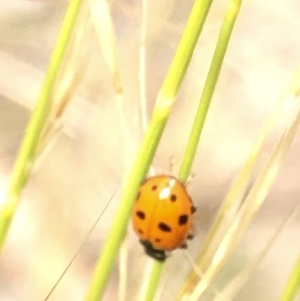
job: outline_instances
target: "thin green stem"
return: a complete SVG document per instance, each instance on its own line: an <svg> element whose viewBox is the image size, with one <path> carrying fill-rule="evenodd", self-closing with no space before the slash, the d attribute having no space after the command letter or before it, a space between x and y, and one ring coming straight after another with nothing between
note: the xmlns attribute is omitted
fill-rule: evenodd
<svg viewBox="0 0 300 301"><path fill-rule="evenodd" d="M146 289L145 294L144 296L141 296L141 300L146 301L153 301L156 295L158 286L160 282L160 280L164 265L164 263L159 261L154 260L153 263L152 268L149 274L149 278L147 280L147 285Z"/></svg>
<svg viewBox="0 0 300 301"><path fill-rule="evenodd" d="M191 132L181 166L178 178L185 183L190 173L191 168L196 152L200 139L204 124L219 75L223 61L228 45L237 17L243 0L231 0L224 19L220 32L215 51L213 57L200 100ZM188 277L179 296L179 299L188 291L192 290L198 279L193 270Z"/></svg>
<svg viewBox="0 0 300 301"><path fill-rule="evenodd" d="M294 267L293 268L292 272L286 285L282 295L279 300L280 301L290 301L294 300L298 292L299 294L300 292L300 254L299 256Z"/></svg>
<svg viewBox="0 0 300 301"><path fill-rule="evenodd" d="M98 301L102 296L116 258L118 252L126 231L132 208L133 202L136 196L141 182L145 177L151 164L166 123L174 103L179 88L192 56L197 40L202 28L212 0L196 0L178 48L167 75L159 93L150 123L143 140L135 161L130 175L126 183L120 203L100 257L97 263L92 280L85 299L87 301ZM151 290L155 289L154 287L158 282L160 275L160 269L158 264L155 264L153 270L154 275L151 279L152 286ZM150 300L151 295L146 297L146 300Z"/></svg>
<svg viewBox="0 0 300 301"><path fill-rule="evenodd" d="M235 24L242 1L240 0L232 0L229 4L222 26L208 74L206 80L197 111L195 119L190 136L183 159L183 161L179 173L179 179L184 182L186 181L190 173L192 163L194 159L201 135L208 111L218 78L231 35Z"/></svg>
<svg viewBox="0 0 300 301"><path fill-rule="evenodd" d="M205 21L213 0L195 0L193 7L182 36L175 55L170 67L167 75L163 84L162 90L164 91L166 99L172 99L176 97L179 88L188 66L192 57L194 49L205 22Z"/></svg>
<svg viewBox="0 0 300 301"><path fill-rule="evenodd" d="M27 128L23 142L21 146L19 154L13 169L6 197L0 211L0 249L2 249L5 239L8 230L14 214L20 201L20 195L27 182L33 164L33 160L38 146L40 136L45 126L50 109L51 99L52 94L59 71L63 61L64 55L74 27L76 19L80 9L81 4L83 0L72 0L70 3L58 37L56 45L54 49L38 100Z"/></svg>
<svg viewBox="0 0 300 301"><path fill-rule="evenodd" d="M93 277L91 281L89 289L85 299L87 301L95 301L100 299L103 294L104 290L116 258L118 252L124 237L132 208L132 203L136 196L141 182L145 177L150 166L161 135L167 119L158 119L154 116L149 126L141 146L140 148L131 173L127 182L117 211L112 225L108 235L100 257L97 263Z"/></svg>

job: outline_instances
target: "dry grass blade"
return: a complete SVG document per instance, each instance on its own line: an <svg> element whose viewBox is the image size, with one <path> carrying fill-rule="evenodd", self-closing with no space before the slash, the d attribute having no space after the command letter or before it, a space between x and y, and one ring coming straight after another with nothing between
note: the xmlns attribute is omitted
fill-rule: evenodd
<svg viewBox="0 0 300 301"><path fill-rule="evenodd" d="M223 290L219 292L218 296L213 301L229 301L235 298L246 283L251 277L256 269L267 254L280 235L295 218L299 213L300 209L300 205L298 205L277 230L274 234L270 239L265 247L258 256L253 263L249 264L249 266L245 268L242 272L233 279L231 281Z"/></svg>
<svg viewBox="0 0 300 301"><path fill-rule="evenodd" d="M210 231L207 242L205 242L205 245L210 245L212 241L210 237L214 236L215 231L220 231L220 227L226 214L230 222L231 220L231 214L227 210L232 210L234 215L234 208L239 207L244 192L249 183L255 164L260 154L263 145L266 138L270 133L276 124L286 122L287 114L282 114L291 96L292 95L296 95L299 88L300 74L300 67L295 73L290 83L282 93L274 109L268 119L259 137L250 154L248 159L236 181L227 195ZM204 269L210 261L208 257L205 263L205 257L201 260L201 265ZM202 252L203 254L208 249L204 245ZM221 237L224 233L220 233Z"/></svg>
<svg viewBox="0 0 300 301"><path fill-rule="evenodd" d="M89 44L84 41L89 26L89 15L82 12L74 32L73 37L67 52L62 69L59 76L53 96L53 102L46 126L43 132L39 143L38 154L38 159L35 164L35 169L37 168L43 159L51 149L57 138L59 133L63 130L64 124L63 118L65 114L66 110L69 106L72 99L73 99L84 76L87 68L90 57L91 57Z"/></svg>
<svg viewBox="0 0 300 301"><path fill-rule="evenodd" d="M197 264L203 272L207 270L218 247L228 228L232 223L234 217L243 200L242 197L248 185L257 160L261 152L262 147L267 136L268 136L277 124L288 124L294 118L290 116L299 110L288 107L295 102L295 97L298 95L300 79L300 67L294 73L292 78L281 94L276 105L276 106L269 116L267 121L245 164L232 187L225 198L209 231L197 260ZM195 287L199 279L198 275L192 271L191 271L182 291L181 296L188 295Z"/></svg>
<svg viewBox="0 0 300 301"><path fill-rule="evenodd" d="M99 44L106 62L107 67L108 67L112 77L113 83L116 93L122 93L122 88L119 69L115 41L115 35L112 21L110 11L108 4L106 0L89 0L90 10L92 18L95 28Z"/></svg>
<svg viewBox="0 0 300 301"><path fill-rule="evenodd" d="M120 74L120 70L117 55L116 41L114 29L109 6L106 0L89 0L89 3L92 20L94 25L99 44L107 66L111 75L115 93L115 97L119 114L120 121L122 132L124 150L123 153L124 170L127 171L131 165L132 159L132 146L134 142L130 136L125 114L122 84Z"/></svg>
<svg viewBox="0 0 300 301"><path fill-rule="evenodd" d="M236 216L228 229L226 234L220 243L213 257L211 264L205 272L203 277L191 295L189 300L194 301L198 299L208 286L229 257L236 246L257 212L263 203L267 194L277 175L284 158L289 149L295 135L297 131L300 120L300 111L298 107L297 110L298 114L290 126L283 135L274 152L265 166L261 171L254 184L244 201ZM298 99L293 99L296 100L296 105L299 107ZM295 106L291 106L290 109L294 111Z"/></svg>
<svg viewBox="0 0 300 301"><path fill-rule="evenodd" d="M130 137L128 126L126 119L124 107L124 102L122 90L122 86L117 55L115 32L108 3L106 0L89 0L89 7L99 44L107 66L109 70L114 88L115 92L115 98L118 110L122 132L123 144L123 163L125 174L128 173L132 160L132 146L133 142ZM127 274L128 250L127 245L127 241L123 241L120 252L119 269L120 280L119 285L119 301L126 300Z"/></svg>
<svg viewBox="0 0 300 301"><path fill-rule="evenodd" d="M145 132L148 124L147 109L147 99L146 94L147 90L146 67L146 47L147 25L147 16L148 4L148 0L143 0L142 3L141 29L140 47L139 52L139 77L140 87L141 109L141 115L143 132Z"/></svg>

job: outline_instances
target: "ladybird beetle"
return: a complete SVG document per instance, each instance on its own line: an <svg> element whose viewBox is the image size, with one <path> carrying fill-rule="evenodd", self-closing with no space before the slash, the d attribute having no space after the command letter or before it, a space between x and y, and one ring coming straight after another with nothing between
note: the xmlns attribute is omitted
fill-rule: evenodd
<svg viewBox="0 0 300 301"><path fill-rule="evenodd" d="M133 207L132 218L132 222L134 230L140 238L140 242L144 247L146 253L153 258L163 262L166 258L166 251L171 251L180 248L187 248L186 240L194 238L191 233L192 227L192 217L196 209L184 185L179 180L172 176L166 175L158 175L145 180L142 184Z"/></svg>

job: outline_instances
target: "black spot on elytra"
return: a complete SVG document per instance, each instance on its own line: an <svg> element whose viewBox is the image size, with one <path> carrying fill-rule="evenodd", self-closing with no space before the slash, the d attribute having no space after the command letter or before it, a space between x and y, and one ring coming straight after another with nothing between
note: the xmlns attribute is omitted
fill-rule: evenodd
<svg viewBox="0 0 300 301"><path fill-rule="evenodd" d="M159 243L160 241L161 243L161 239L157 238L154 240Z"/></svg>
<svg viewBox="0 0 300 301"><path fill-rule="evenodd" d="M161 221L158 225L158 227L161 231L166 232L170 232L172 231L171 227L166 224L162 222Z"/></svg>
<svg viewBox="0 0 300 301"><path fill-rule="evenodd" d="M157 189L157 185L153 185L151 189L154 191Z"/></svg>
<svg viewBox="0 0 300 301"><path fill-rule="evenodd" d="M194 214L196 212L197 208L193 205L191 207L191 213Z"/></svg>
<svg viewBox="0 0 300 301"><path fill-rule="evenodd" d="M138 233L140 234L144 234L144 232L140 229L138 229Z"/></svg>
<svg viewBox="0 0 300 301"><path fill-rule="evenodd" d="M180 226L185 225L188 221L188 215L181 215L178 220L178 225Z"/></svg>
<svg viewBox="0 0 300 301"><path fill-rule="evenodd" d="M136 214L139 219L144 220L146 216L144 212L142 211L136 211Z"/></svg>
<svg viewBox="0 0 300 301"><path fill-rule="evenodd" d="M174 194L172 194L170 198L171 201L174 202L177 200L177 196Z"/></svg>

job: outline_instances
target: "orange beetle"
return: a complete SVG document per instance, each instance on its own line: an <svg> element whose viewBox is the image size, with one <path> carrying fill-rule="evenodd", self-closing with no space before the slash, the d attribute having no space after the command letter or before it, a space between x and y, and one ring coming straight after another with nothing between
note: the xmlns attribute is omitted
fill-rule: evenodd
<svg viewBox="0 0 300 301"><path fill-rule="evenodd" d="M132 218L132 222L134 230L139 237L140 241L148 255L157 260L162 261L166 260L166 251L171 251L180 248L187 248L186 240L194 238L191 233L192 227L192 219L196 209L184 185L179 180L172 176L166 175L158 175L147 179L142 183L136 200L133 207Z"/></svg>

